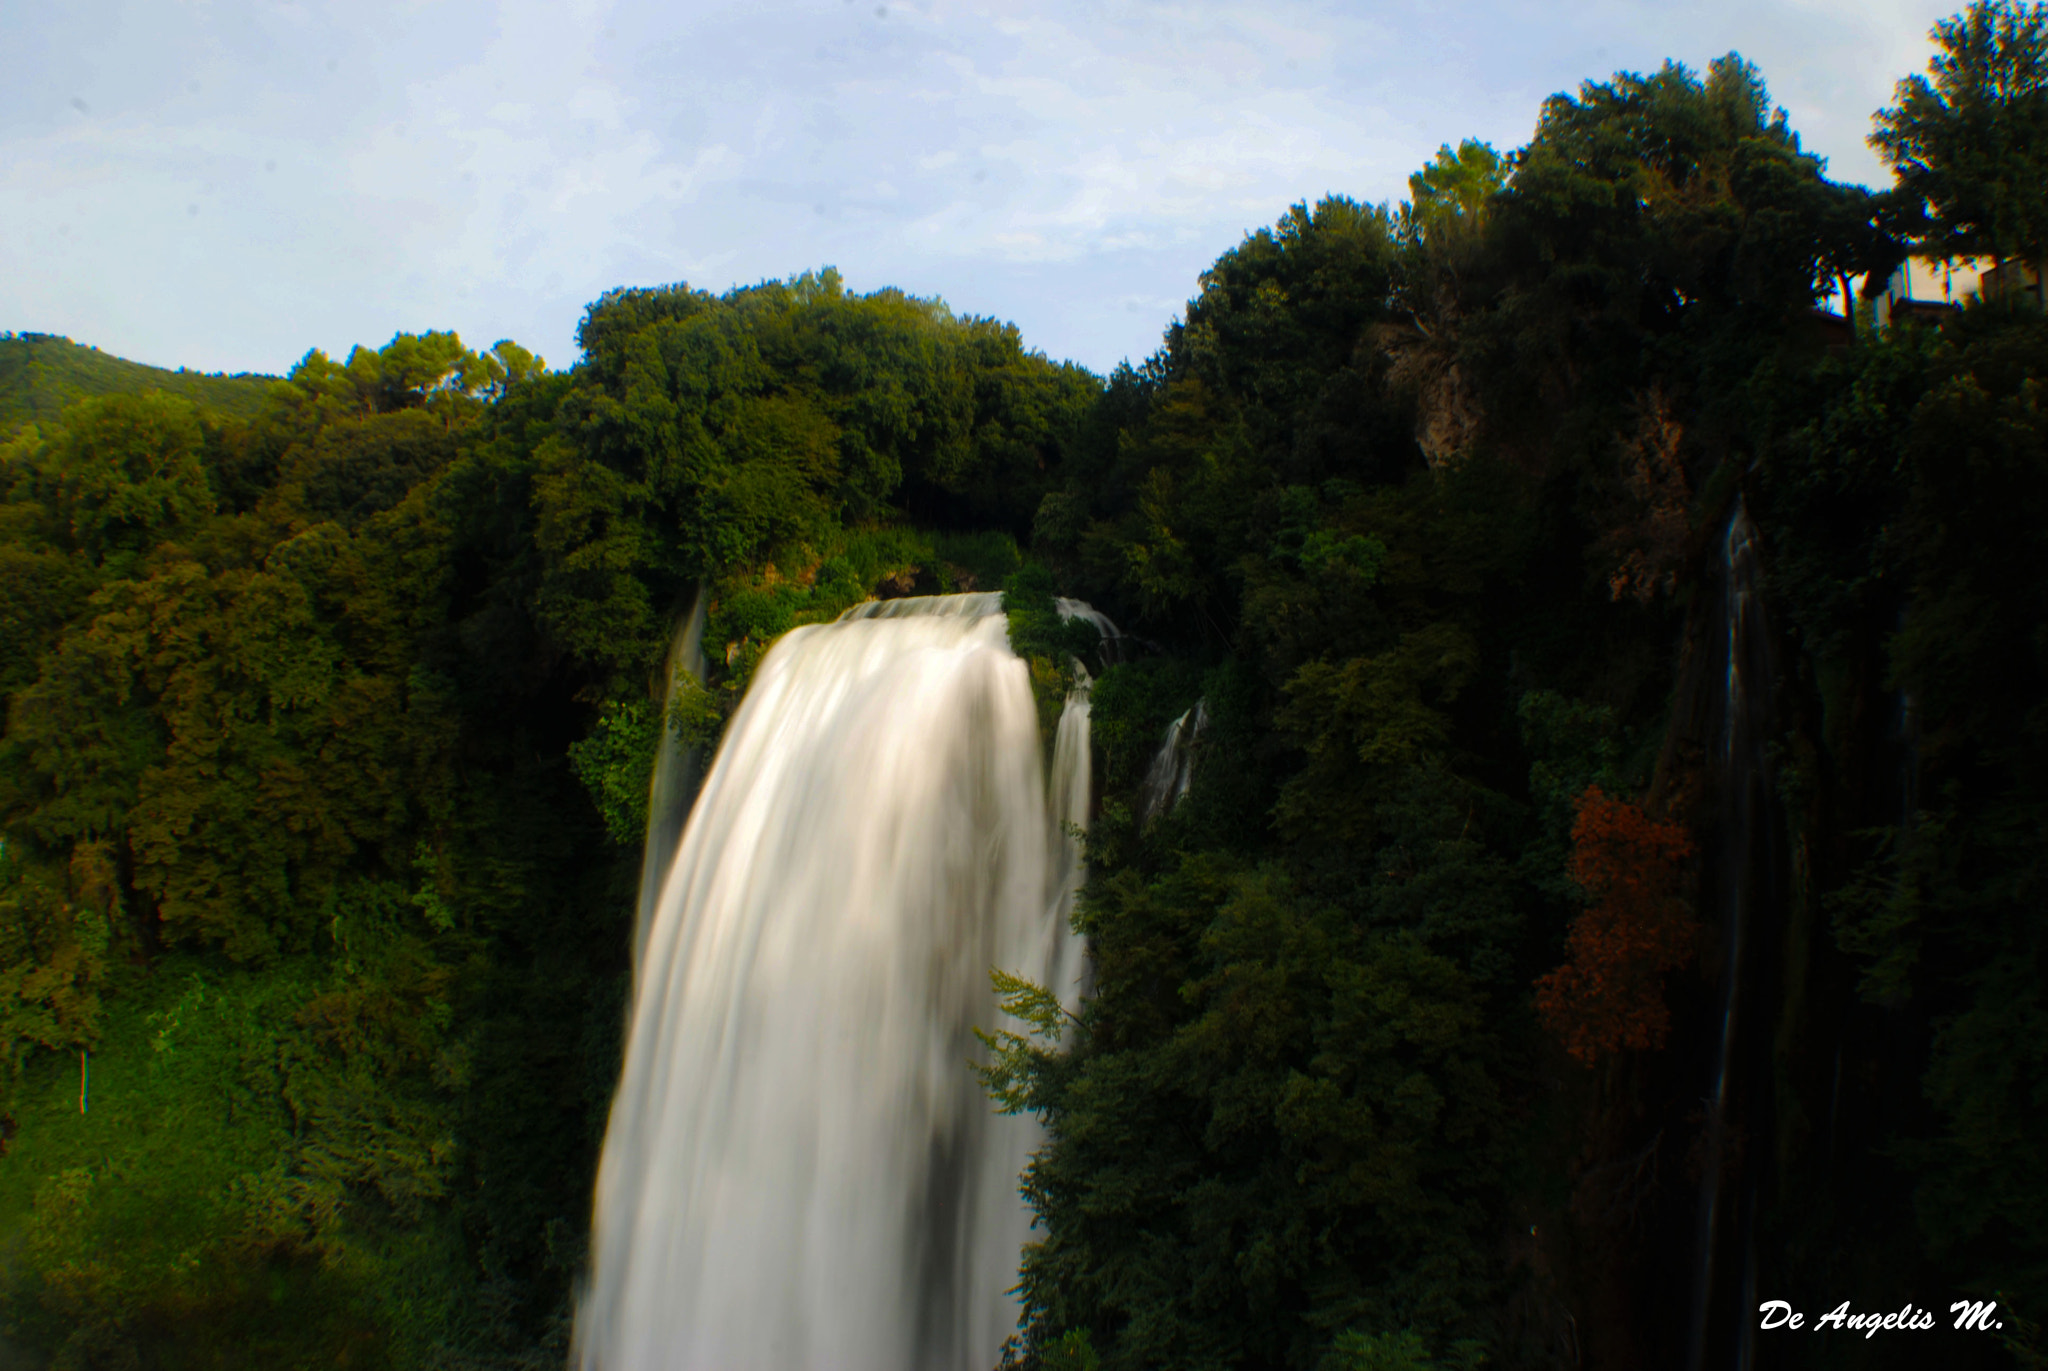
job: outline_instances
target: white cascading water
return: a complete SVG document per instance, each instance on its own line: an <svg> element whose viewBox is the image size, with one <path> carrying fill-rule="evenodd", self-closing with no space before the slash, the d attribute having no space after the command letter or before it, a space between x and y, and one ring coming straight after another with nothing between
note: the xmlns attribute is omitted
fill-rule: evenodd
<svg viewBox="0 0 2048 1371"><path fill-rule="evenodd" d="M1123 636L1115 624L1105 615L1083 601L1060 597L1055 602L1058 613L1065 620L1081 619L1094 627L1101 639L1101 656L1105 666L1115 664L1123 660Z"/></svg>
<svg viewBox="0 0 2048 1371"><path fill-rule="evenodd" d="M872 602L827 625L797 628L772 647L729 726L677 847L639 961L623 1071L598 1171L591 1282L577 1312L575 1363L586 1371L970 1371L992 1366L1017 1317L1012 1290L1029 1221L1017 1180L1040 1135L1033 1120L995 1115L968 1066L981 1055L971 1029L997 1024L990 968L1012 970L1075 1000L1084 957L1068 921L1081 858L1069 826L1083 820L1089 795L1086 676L1060 721L1048 786L1027 667L1009 650L999 594Z"/></svg>
<svg viewBox="0 0 2048 1371"><path fill-rule="evenodd" d="M1172 811L1186 797L1192 782L1195 747L1206 724L1206 699L1200 699L1169 725L1140 788L1138 818L1141 825Z"/></svg>
<svg viewBox="0 0 2048 1371"><path fill-rule="evenodd" d="M634 964L638 968L682 827L702 772L700 749L683 746L672 727L662 727L650 788L648 821L635 921ZM707 670L701 644L707 621L707 591L700 583L691 609L674 636L667 663L662 708L665 721L674 704L679 678L686 675L701 683Z"/></svg>

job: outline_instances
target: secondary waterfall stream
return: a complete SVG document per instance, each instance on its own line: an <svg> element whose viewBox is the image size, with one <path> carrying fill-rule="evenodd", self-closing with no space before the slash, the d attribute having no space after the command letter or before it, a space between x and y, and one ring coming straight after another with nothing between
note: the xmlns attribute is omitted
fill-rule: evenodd
<svg viewBox="0 0 2048 1371"><path fill-rule="evenodd" d="M684 747L671 727L662 728L649 792L649 813L635 921L634 964L638 967L690 804L702 775L702 759L697 749ZM686 675L701 683L706 667L701 644L707 621L707 592L701 584L690 610L672 644L665 672L667 684L662 702L664 717L673 706L679 677Z"/></svg>
<svg viewBox="0 0 2048 1371"><path fill-rule="evenodd" d="M999 594L869 602L832 624L793 629L764 658L721 743L666 873L640 948L623 1071L598 1171L591 1283L578 1309L575 1362L586 1371L960 1371L992 1365L1017 1316L1012 1289L1029 1219L1016 1185L1038 1135L1032 1120L995 1115L968 1068L980 1051L971 1031L998 1018L988 970L1013 970L1074 1000L1084 958L1067 918L1081 858L1069 826L1085 819L1090 784L1086 674L1060 719L1048 778L1027 667L1009 648Z"/></svg>
<svg viewBox="0 0 2048 1371"><path fill-rule="evenodd" d="M1777 925L1777 813L1769 749L1775 669L1762 595L1762 568L1756 532L1739 500L1722 539L1724 678L1719 706L1719 750L1712 767L1718 799L1715 885L1721 906L1724 944L1721 1004L1711 1091L1704 1101L1688 1371L1704 1371L1711 1365L1747 1371L1753 1360L1756 1253L1755 1209L1764 1157L1740 1158L1742 1137L1766 1137L1771 1044L1767 1032L1771 944Z"/></svg>

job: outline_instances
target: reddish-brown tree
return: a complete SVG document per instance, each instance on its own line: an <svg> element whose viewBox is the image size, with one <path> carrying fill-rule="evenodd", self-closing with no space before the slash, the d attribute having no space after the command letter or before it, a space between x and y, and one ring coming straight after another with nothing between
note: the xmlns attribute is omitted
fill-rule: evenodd
<svg viewBox="0 0 2048 1371"><path fill-rule="evenodd" d="M1611 797L1593 785L1577 801L1569 873L1589 896L1589 907L1575 919L1569 934L1570 960L1536 981L1536 1005L1541 1019L1572 1055L1589 1064L1608 1052L1661 1046L1669 1027L1669 1013L1662 994L1663 975L1692 959L1697 923L1679 890L1682 864L1695 849L1682 826L1652 821L1637 804Z"/></svg>

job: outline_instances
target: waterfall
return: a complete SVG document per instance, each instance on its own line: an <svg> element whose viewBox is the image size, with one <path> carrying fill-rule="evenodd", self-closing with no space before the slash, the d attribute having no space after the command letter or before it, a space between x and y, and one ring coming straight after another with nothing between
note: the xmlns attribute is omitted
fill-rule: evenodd
<svg viewBox="0 0 2048 1371"><path fill-rule="evenodd" d="M980 1050L970 1031L998 1019L988 970L1010 969L1074 999L1083 956L1066 922L1081 857L1067 827L1084 819L1089 785L1086 675L1059 720L1048 784L1027 666L1009 650L999 594L877 601L782 637L763 660L720 745L662 883L637 972L623 1068L597 1177L592 1280L578 1308L574 1360L585 1371L961 1371L992 1365L1018 1314L1011 1291L1029 1218L1016 1186L1039 1132L1031 1119L995 1115L968 1068Z"/></svg>
<svg viewBox="0 0 2048 1371"><path fill-rule="evenodd" d="M1756 919L1775 890L1775 813L1768 753L1774 667L1760 593L1761 565L1753 527L1739 501L1723 541L1725 660L1717 758L1713 767L1719 799L1716 876L1725 939L1721 1010L1711 1093L1707 1099L1696 1235L1689 1368L1704 1371L1714 1347L1726 1344L1725 1365L1745 1371L1753 1357L1754 1224L1757 1188L1755 1165L1740 1168L1740 1192L1734 1199L1723 1192L1732 1136L1759 1127L1754 1068L1770 1046L1749 1004L1767 993L1765 968L1758 963Z"/></svg>
<svg viewBox="0 0 2048 1371"><path fill-rule="evenodd" d="M1096 629L1102 640L1103 665L1108 666L1124 661L1123 634L1107 616L1082 601L1061 597L1055 599L1056 610L1063 619L1082 619Z"/></svg>
<svg viewBox="0 0 2048 1371"><path fill-rule="evenodd" d="M647 827L635 921L634 966L639 966L666 874L703 769L698 749L684 747L669 724L679 678L685 674L701 683L707 668L701 646L707 620L707 590L700 584L692 608L677 630L666 662L662 706L663 725L650 787Z"/></svg>
<svg viewBox="0 0 2048 1371"><path fill-rule="evenodd" d="M1140 790L1138 820L1141 825L1169 812L1185 797L1191 785L1195 746L1206 721L1206 701L1198 701L1168 726L1160 747L1149 766Z"/></svg>

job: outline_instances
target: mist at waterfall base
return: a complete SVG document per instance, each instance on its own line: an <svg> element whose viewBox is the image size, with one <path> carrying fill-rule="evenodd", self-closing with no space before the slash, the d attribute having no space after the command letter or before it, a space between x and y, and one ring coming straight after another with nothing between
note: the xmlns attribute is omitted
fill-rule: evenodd
<svg viewBox="0 0 2048 1371"><path fill-rule="evenodd" d="M1069 826L1084 820L1090 785L1086 677L1064 707L1047 773L1027 665L1010 650L999 594L878 601L784 636L763 660L708 772L643 929L622 1074L598 1172L591 1283L578 1309L574 1361L587 1371L960 1371L993 1365L1018 1316L1012 1289L1030 1221L1017 1181L1040 1136L1034 1120L995 1114L969 1068L981 1053L972 1031L999 1019L988 972L1001 967L1076 998L1084 960L1069 919L1081 858Z"/></svg>

